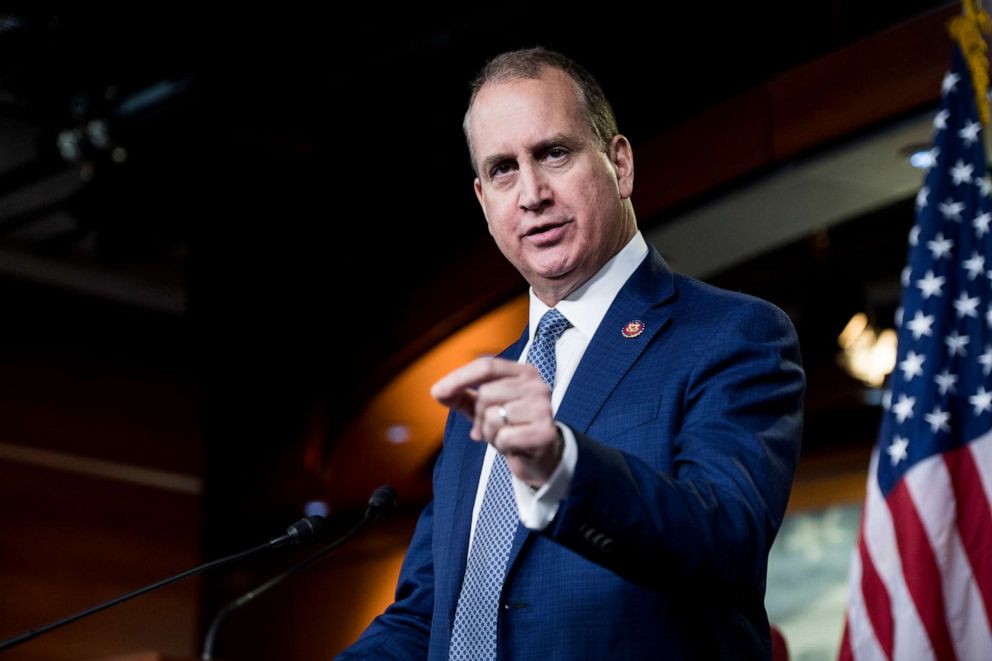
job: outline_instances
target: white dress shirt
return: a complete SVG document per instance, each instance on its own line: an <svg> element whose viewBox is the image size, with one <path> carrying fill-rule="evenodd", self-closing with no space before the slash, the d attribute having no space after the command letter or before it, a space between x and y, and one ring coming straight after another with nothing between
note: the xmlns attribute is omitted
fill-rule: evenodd
<svg viewBox="0 0 992 661"><path fill-rule="evenodd" d="M637 232L623 249L609 261L591 278L555 306L572 325L562 333L556 344L556 377L551 399L552 411L556 412L583 355L602 320L619 291L648 254L648 246L641 233ZM556 422L564 439L562 459L548 481L536 491L522 481L511 475L517 507L524 526L534 530L543 530L553 520L561 501L568 491L577 461L577 446L573 433L566 425ZM490 444L485 455L474 505L470 541L470 548L496 451ZM524 363L540 320L550 308L539 299L530 288L528 341L517 362Z"/></svg>

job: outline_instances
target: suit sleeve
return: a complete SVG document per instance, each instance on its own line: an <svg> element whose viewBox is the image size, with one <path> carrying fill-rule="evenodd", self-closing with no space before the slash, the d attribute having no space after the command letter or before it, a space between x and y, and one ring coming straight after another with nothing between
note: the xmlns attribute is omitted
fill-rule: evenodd
<svg viewBox="0 0 992 661"><path fill-rule="evenodd" d="M394 602L370 624L357 641L335 658L339 660L360 659L403 660L427 657L433 602L433 568L429 548L423 549L424 539L430 545L432 510L432 502L422 512L400 574Z"/></svg>
<svg viewBox="0 0 992 661"><path fill-rule="evenodd" d="M356 642L335 658L339 661L354 659L368 659L406 661L419 658L427 658L434 600L433 523L433 501L425 507L420 516L402 566L393 603L371 623ZM434 470L435 484L444 458L443 449ZM446 424L446 438L454 418L453 413Z"/></svg>
<svg viewBox="0 0 992 661"><path fill-rule="evenodd" d="M732 309L715 327L689 372L680 403L681 419L673 440L671 474L658 471L644 461L577 432L578 458L572 482L555 518L544 534L583 556L636 583L655 588L670 587L680 583L752 591L764 585L767 554L785 510L798 455L802 424L802 398L805 384L795 331L784 313L766 303L750 299Z"/></svg>

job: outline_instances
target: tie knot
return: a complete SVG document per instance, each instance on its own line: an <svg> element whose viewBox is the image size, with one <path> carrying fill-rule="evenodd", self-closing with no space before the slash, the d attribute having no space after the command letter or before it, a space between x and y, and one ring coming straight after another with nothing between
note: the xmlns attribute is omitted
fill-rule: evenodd
<svg viewBox="0 0 992 661"><path fill-rule="evenodd" d="M571 324L557 309L551 308L542 317L538 324L537 335L548 337L555 341Z"/></svg>

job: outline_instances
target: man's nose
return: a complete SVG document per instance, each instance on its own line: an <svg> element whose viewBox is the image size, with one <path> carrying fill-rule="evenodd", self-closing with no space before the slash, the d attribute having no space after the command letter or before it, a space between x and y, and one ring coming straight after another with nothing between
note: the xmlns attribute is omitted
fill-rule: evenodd
<svg viewBox="0 0 992 661"><path fill-rule="evenodd" d="M538 165L532 165L528 164L520 167L518 175L519 195L520 208L532 211L538 211L551 204L553 200L551 186L545 174Z"/></svg>

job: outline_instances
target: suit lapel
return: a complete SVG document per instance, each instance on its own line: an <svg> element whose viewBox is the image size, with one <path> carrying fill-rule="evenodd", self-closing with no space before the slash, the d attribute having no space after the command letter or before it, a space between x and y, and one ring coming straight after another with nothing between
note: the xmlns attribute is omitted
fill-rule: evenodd
<svg viewBox="0 0 992 661"><path fill-rule="evenodd" d="M656 335L668 324L671 306L662 305L674 295L674 282L672 273L658 252L650 246L649 254L620 291L608 311L587 348L563 398L556 415L557 419L582 432L586 431L610 394ZM643 323L643 330L634 337L626 337L622 331L632 320Z"/></svg>
<svg viewBox="0 0 992 661"><path fill-rule="evenodd" d="M668 324L670 312L663 304L674 295L674 282L672 273L656 249L649 245L649 254L620 290L587 348L575 372L557 412L556 419L580 431L586 431L606 399L657 333ZM531 536L531 531L519 523L507 563L507 581L516 560ZM644 331L635 338L625 338L621 331L627 323L636 319L644 323Z"/></svg>

